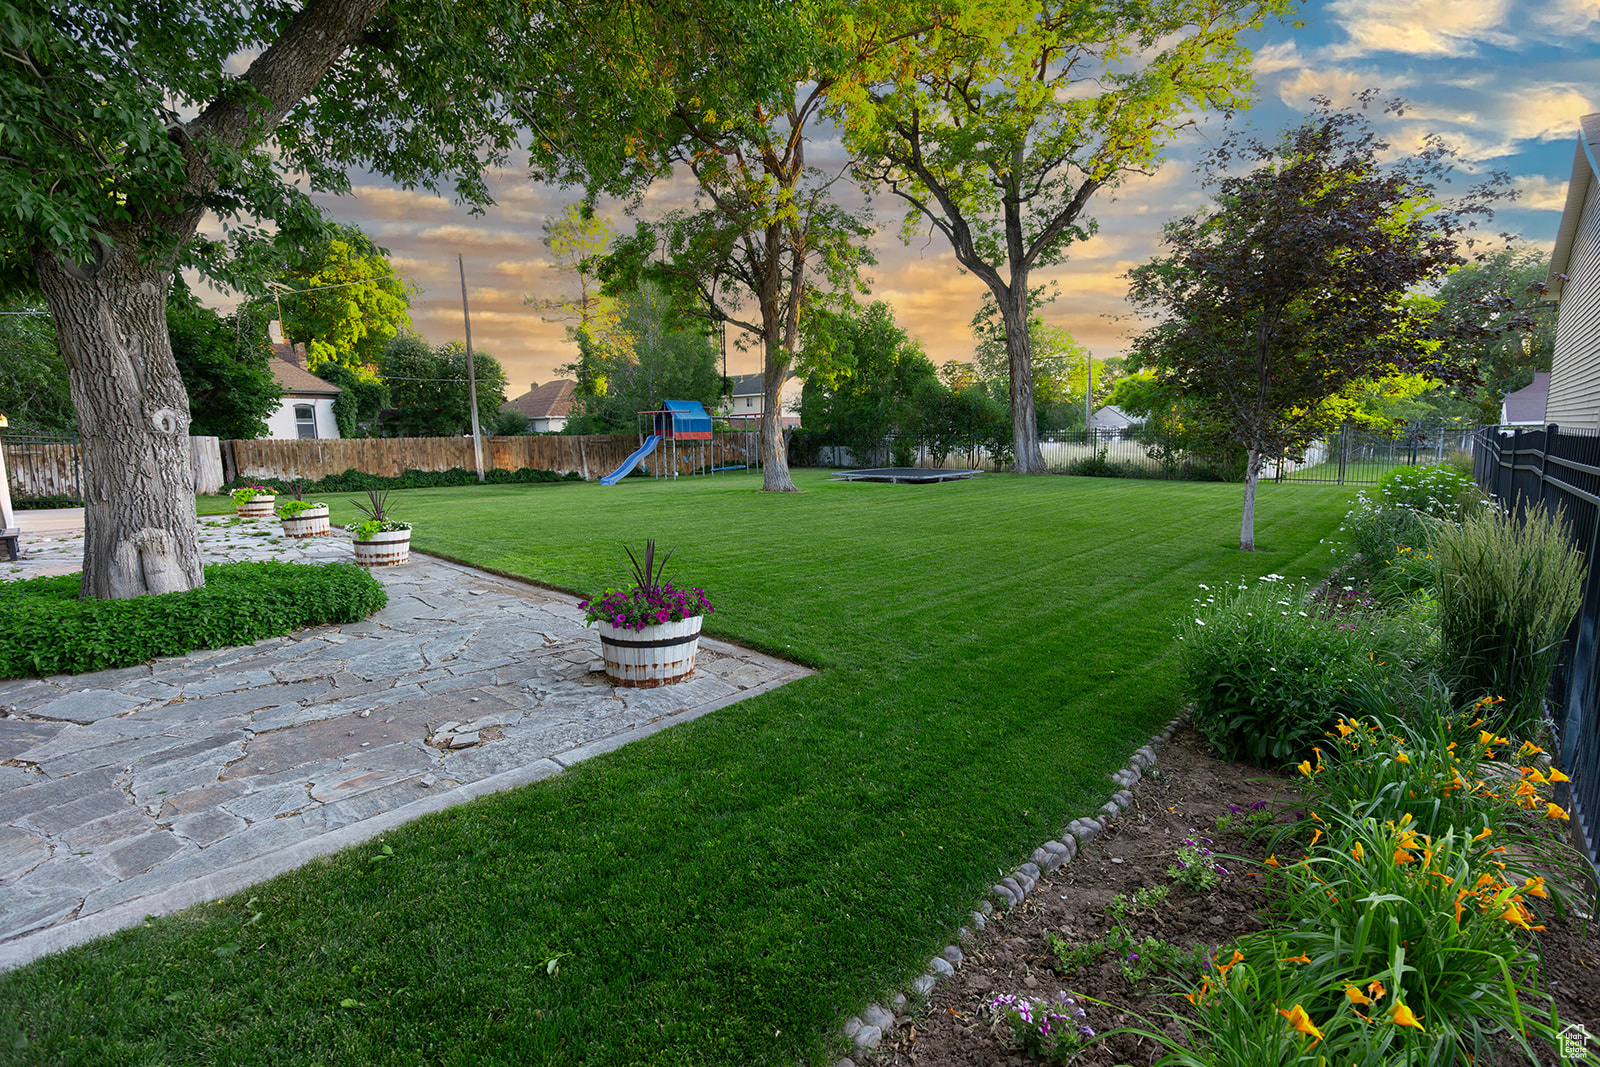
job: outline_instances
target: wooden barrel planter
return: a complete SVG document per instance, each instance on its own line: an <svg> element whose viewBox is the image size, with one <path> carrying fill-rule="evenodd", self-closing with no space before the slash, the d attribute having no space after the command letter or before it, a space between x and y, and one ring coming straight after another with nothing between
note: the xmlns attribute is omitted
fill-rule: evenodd
<svg viewBox="0 0 1600 1067"><path fill-rule="evenodd" d="M313 507L292 516L280 517L284 535L293 538L302 538L328 535L331 531L328 506L324 504Z"/></svg>
<svg viewBox="0 0 1600 1067"><path fill-rule="evenodd" d="M374 533L366 540L353 540L355 560L360 565L369 567L398 565L408 562L411 530L381 531Z"/></svg>
<svg viewBox="0 0 1600 1067"><path fill-rule="evenodd" d="M687 680L693 676L703 616L696 616L679 621L648 626L641 630L618 629L602 624L600 639L607 677L615 687L650 688Z"/></svg>
<svg viewBox="0 0 1600 1067"><path fill-rule="evenodd" d="M274 515L275 495L258 495L243 503L236 506L237 513L239 517L254 519L271 519Z"/></svg>

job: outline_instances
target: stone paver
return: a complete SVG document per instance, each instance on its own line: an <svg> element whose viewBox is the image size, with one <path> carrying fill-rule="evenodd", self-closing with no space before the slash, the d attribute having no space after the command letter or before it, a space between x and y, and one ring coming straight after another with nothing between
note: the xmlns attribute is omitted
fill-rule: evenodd
<svg viewBox="0 0 1600 1067"><path fill-rule="evenodd" d="M600 668L597 636L585 628L574 598L415 553L407 565L373 571L389 590L390 604L370 619L340 627L318 627L236 649L206 650L132 668L0 683L0 969L261 881L432 811L557 774L574 763L805 675L803 668L703 637L694 680L655 690L613 689ZM201 518L201 542L208 562L251 559L349 560L347 537L283 539L275 522ZM81 565L81 521L68 512L23 521L23 559L0 568L0 580L72 572Z"/></svg>

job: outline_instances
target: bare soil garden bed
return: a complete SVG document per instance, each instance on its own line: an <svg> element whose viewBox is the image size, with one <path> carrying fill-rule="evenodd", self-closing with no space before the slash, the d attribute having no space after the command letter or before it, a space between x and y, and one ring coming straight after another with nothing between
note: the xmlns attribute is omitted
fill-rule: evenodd
<svg viewBox="0 0 1600 1067"><path fill-rule="evenodd" d="M1167 873L1179 844L1198 833L1212 840L1211 848L1222 857L1243 857L1250 862L1221 861L1230 873L1209 893L1189 893L1174 885L1161 905L1123 916L1121 925L1140 941L1148 937L1184 951L1196 947L1209 958L1219 947L1271 923L1271 893L1259 866L1266 853L1242 834L1216 832L1217 818L1265 802L1281 812L1295 807L1297 797L1290 779L1212 757L1195 731L1184 727L1160 753L1158 767L1132 790L1136 802L1062 868L1044 877L1020 908L996 916L963 947L965 956L954 977L938 985L925 1006L901 1018L876 1051L855 1054L857 1064L884 1067L1016 1067L1031 1062L1008 1041L1008 1031L995 1032L987 1007L998 993L1056 1000L1063 991L1076 998L1098 1036L1128 1025L1176 1029L1168 1015L1187 1006L1181 996L1189 976L1166 971L1132 984L1123 976L1124 965L1139 962L1105 956L1065 974L1048 934L1075 945L1101 939L1117 923L1106 912L1114 898L1172 883ZM1578 1021L1600 1033L1600 935L1594 925L1546 917L1547 932L1540 936L1544 984L1553 994L1564 1021ZM1073 1062L1088 1065L1149 1065L1162 1054L1151 1039L1119 1034L1092 1044Z"/></svg>

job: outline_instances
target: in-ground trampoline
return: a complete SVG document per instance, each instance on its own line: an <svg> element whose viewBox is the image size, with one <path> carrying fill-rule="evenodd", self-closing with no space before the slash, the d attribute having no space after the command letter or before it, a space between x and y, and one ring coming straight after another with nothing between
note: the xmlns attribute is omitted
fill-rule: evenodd
<svg viewBox="0 0 1600 1067"><path fill-rule="evenodd" d="M983 473L979 470L966 470L900 467L856 469L834 474L834 480L904 483L918 483L941 482L970 478Z"/></svg>

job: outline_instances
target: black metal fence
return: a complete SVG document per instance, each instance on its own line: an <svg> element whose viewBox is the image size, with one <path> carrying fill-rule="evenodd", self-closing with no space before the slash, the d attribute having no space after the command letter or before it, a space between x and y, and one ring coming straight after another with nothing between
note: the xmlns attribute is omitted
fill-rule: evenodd
<svg viewBox="0 0 1600 1067"><path fill-rule="evenodd" d="M1519 515L1538 503L1564 512L1569 540L1584 552L1589 564L1579 616L1569 629L1547 697L1558 740L1561 767L1572 781L1558 786L1557 799L1573 817L1591 860L1600 863L1600 721L1600 658L1596 647L1600 637L1600 438L1593 434L1564 432L1553 424L1546 429L1532 430L1483 427L1477 433L1474 472L1478 484Z"/></svg>
<svg viewBox="0 0 1600 1067"><path fill-rule="evenodd" d="M1440 464L1460 453L1471 453L1473 445L1473 428L1458 425L1402 427L1386 430L1360 428L1346 423L1310 448L1301 459L1280 458L1273 464L1272 477L1281 484L1302 482L1347 485L1375 484L1386 472L1397 467Z"/></svg>
<svg viewBox="0 0 1600 1067"><path fill-rule="evenodd" d="M32 506L60 507L81 506L81 465L78 438L74 437L8 434L0 434L0 446L13 503L20 508Z"/></svg>

